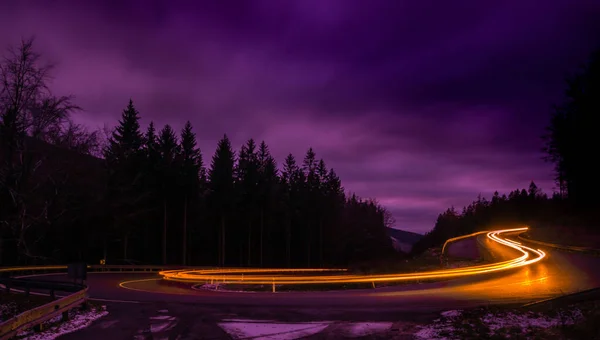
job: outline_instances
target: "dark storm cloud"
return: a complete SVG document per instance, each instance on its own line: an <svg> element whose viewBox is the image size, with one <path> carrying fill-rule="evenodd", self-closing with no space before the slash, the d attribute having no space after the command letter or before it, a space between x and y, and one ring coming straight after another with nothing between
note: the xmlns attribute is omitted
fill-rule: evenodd
<svg viewBox="0 0 600 340"><path fill-rule="evenodd" d="M351 1L302 0L294 1L139 1L4 1L0 6L0 45L14 44L22 36L37 35L37 47L46 59L57 62L53 89L58 93L73 93L85 111L78 119L94 126L115 123L127 101L132 97L145 122L168 123L179 129L187 118L194 124L207 159L214 149L217 138L227 131L236 147L250 137L267 140L280 163L289 151L301 158L309 145L340 173L346 188L366 197L376 197L394 212L400 227L421 231L430 229L438 213L453 205L461 208L480 193L490 196L494 190L505 191L528 185L529 180L536 180L546 191L551 191L551 167L541 161L540 139L551 104L561 101L565 76L575 70L600 40L599 2L590 0L522 1Z"/></svg>

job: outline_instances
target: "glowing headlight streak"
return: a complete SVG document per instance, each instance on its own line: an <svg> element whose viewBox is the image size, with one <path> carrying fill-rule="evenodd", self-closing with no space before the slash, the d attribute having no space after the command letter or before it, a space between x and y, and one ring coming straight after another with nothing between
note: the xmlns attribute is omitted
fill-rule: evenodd
<svg viewBox="0 0 600 340"><path fill-rule="evenodd" d="M525 231L528 227L474 233L465 237L470 237L485 234L492 241L516 250L523 255L510 260L489 264L460 268L414 273L407 273L372 275L314 275L319 273L345 272L347 269L273 269L243 268L198 270L177 270L163 271L159 273L165 280L196 283L209 282L216 282L230 284L259 284L263 285L304 284L360 283L411 281L421 280L453 278L476 275L512 269L529 265L542 260L546 255L542 250L526 247L515 241L500 237L498 235ZM464 237L458 237L450 240L460 239Z"/></svg>

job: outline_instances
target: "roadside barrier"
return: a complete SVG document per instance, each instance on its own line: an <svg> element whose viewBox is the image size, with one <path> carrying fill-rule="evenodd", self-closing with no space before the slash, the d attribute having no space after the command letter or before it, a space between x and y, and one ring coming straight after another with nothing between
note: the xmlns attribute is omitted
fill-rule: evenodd
<svg viewBox="0 0 600 340"><path fill-rule="evenodd" d="M521 234L517 237L522 241L527 242L556 249L569 251L580 252L585 253L600 254L600 249L593 248L589 247L584 247L564 245L557 244L546 242L531 239L528 237L524 236L524 234Z"/></svg>
<svg viewBox="0 0 600 340"><path fill-rule="evenodd" d="M14 337L19 331L34 327L38 327L46 321L62 314L64 320L68 317L68 311L73 308L85 305L87 298L88 287L80 284L80 290L67 296L58 299L30 310L24 312L0 324L0 339L4 340Z"/></svg>
<svg viewBox="0 0 600 340"><path fill-rule="evenodd" d="M45 322L62 314L63 319L67 319L69 310L86 305L88 297L88 286L81 284L36 280L13 279L9 277L21 276L29 274L55 273L66 273L68 266L64 265L52 265L50 266L25 266L0 268L0 275L5 278L0 280L0 284L3 288L8 290L16 288L24 289L24 293L28 294L30 289L42 289L50 291L50 296L53 296L55 291L64 291L73 293L19 314L5 321L0 324L0 340L11 339L20 331L34 327L39 327ZM190 268L183 266L156 266L134 265L88 265L87 270L93 272L107 272L111 271L124 272L157 272L165 270Z"/></svg>

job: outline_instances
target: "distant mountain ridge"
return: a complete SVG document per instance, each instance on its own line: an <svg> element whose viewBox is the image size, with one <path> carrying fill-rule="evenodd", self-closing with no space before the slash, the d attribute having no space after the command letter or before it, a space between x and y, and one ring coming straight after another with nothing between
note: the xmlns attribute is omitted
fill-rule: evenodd
<svg viewBox="0 0 600 340"><path fill-rule="evenodd" d="M392 240L394 248L398 251L405 252L403 253L408 253L412 250L412 246L422 238L424 237L424 235L412 232L402 230L393 228L385 228L388 235Z"/></svg>

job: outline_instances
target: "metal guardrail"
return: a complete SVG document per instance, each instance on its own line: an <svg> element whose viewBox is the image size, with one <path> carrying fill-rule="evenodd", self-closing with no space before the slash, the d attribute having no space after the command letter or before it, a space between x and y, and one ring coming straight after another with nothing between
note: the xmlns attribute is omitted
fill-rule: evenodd
<svg viewBox="0 0 600 340"><path fill-rule="evenodd" d="M0 340L5 340L14 337L19 331L40 325L44 322L57 316L67 312L71 309L85 304L87 300L88 287L84 285L79 285L79 289L74 293L33 309L24 312L0 323ZM94 272L119 271L134 271L155 272L170 269L184 269L190 267L180 266L108 265L88 265L87 269ZM41 272L45 273L50 272L64 272L69 268L65 265L53 265L51 266L30 266L10 267L0 268L0 274L12 276L21 274ZM49 285L55 284L54 289L58 291L65 290L65 282L56 282L36 280L8 279L0 280L0 284L9 285L13 282L19 285L27 285L26 280L31 286L31 288L41 288L52 289Z"/></svg>
<svg viewBox="0 0 600 340"><path fill-rule="evenodd" d="M24 312L0 324L0 339L3 340L13 338L19 331L39 325L48 320L69 311L71 309L83 305L87 300L88 287L84 285L82 290L46 304Z"/></svg>
<svg viewBox="0 0 600 340"><path fill-rule="evenodd" d="M87 265L88 271L96 272L113 271L136 271L134 272L142 271L157 272L162 270L195 268L197 267L181 266L166 266L144 265ZM0 275L5 274L15 273L19 274L38 273L62 272L67 270L67 265L51 265L49 266L20 266L0 268Z"/></svg>
<svg viewBox="0 0 600 340"><path fill-rule="evenodd" d="M473 233L459 236L448 239L443 245L440 257L441 264L444 265L444 262L448 260L448 256L446 254L446 249L451 243L465 239L475 237L477 244L478 249L481 251L482 246L484 248L480 241L479 237L480 235L488 233L490 231L480 231Z"/></svg>
<svg viewBox="0 0 600 340"><path fill-rule="evenodd" d="M600 249L588 247L573 246L563 245L545 242L531 239L520 234L518 237L521 241L529 242L535 244L561 250L573 251L578 252L589 253L600 254Z"/></svg>
<svg viewBox="0 0 600 340"><path fill-rule="evenodd" d="M0 284L4 285L6 289L16 288L25 288L27 293L30 288L39 289L47 289L51 291L51 297L54 290L61 291L76 291L71 294L48 303L26 311L0 323L0 340L5 340L14 337L19 331L40 325L44 322L57 316L62 314L68 312L71 309L83 305L87 300L88 287L84 285L68 284L69 288L64 282L58 282L6 278L0 280ZM24 267L16 267L0 268L0 272L5 274L29 272L66 270L68 266L28 266Z"/></svg>
<svg viewBox="0 0 600 340"><path fill-rule="evenodd" d="M479 235L482 234L488 233L490 231L479 231L481 232L477 232L466 235L463 235L451 238L447 240L446 241L443 246L442 249L442 254L444 254L447 246L451 243L457 241L468 238L474 237Z"/></svg>
<svg viewBox="0 0 600 340"><path fill-rule="evenodd" d="M50 290L50 296L54 297L54 291L67 292L76 292L82 289L82 285L71 282L67 282L47 281L30 279L20 278L0 278L0 285L3 285L8 293L12 289L16 288L25 289L25 293L28 295L31 289L35 289Z"/></svg>

